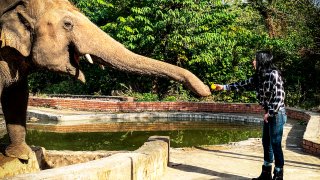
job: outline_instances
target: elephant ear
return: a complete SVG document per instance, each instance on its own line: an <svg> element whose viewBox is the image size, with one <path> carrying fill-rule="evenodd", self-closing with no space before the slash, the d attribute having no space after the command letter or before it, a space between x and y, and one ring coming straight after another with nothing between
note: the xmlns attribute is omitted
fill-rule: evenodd
<svg viewBox="0 0 320 180"><path fill-rule="evenodd" d="M1 46L1 48L8 46L14 48L19 51L22 55L26 57L30 55L31 49L31 33L33 28L33 24L31 19L23 10L23 8L20 4L19 6L13 9L6 12L1 16L0 21L1 31L0 40L2 41Z"/></svg>

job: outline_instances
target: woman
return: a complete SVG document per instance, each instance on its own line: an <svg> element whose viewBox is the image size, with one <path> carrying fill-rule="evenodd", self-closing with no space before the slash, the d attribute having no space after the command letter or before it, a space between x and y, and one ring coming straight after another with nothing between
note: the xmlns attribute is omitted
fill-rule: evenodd
<svg viewBox="0 0 320 180"><path fill-rule="evenodd" d="M281 180L283 179L283 173L284 159L281 144L283 132L283 127L287 119L284 102L285 95L282 78L279 71L275 67L272 62L274 56L268 51L258 51L252 63L255 70L255 74L247 80L226 85L222 85L216 84L215 90L234 90L238 91L243 90L255 90L257 93L257 99L265 111L263 119L264 120L262 141L264 153L264 162L262 168L262 172L258 178L252 178L256 180L262 180L266 179ZM275 160L274 174L273 179L271 173L273 160Z"/></svg>

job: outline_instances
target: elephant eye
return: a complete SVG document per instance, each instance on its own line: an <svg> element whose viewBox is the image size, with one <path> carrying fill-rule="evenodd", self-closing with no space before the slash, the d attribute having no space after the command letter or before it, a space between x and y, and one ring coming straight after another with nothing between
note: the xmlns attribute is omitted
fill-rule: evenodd
<svg viewBox="0 0 320 180"><path fill-rule="evenodd" d="M71 29L72 31L73 25L73 24L71 20L67 19L65 20L64 21L64 27L65 29L70 31Z"/></svg>

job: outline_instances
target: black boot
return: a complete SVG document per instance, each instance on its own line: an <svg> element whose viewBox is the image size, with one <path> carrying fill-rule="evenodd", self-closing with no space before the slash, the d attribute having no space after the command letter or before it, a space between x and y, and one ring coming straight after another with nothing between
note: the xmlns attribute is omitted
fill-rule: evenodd
<svg viewBox="0 0 320 180"><path fill-rule="evenodd" d="M273 180L283 180L283 168L280 168L280 171L276 171L274 168L274 172L272 173L274 173Z"/></svg>
<svg viewBox="0 0 320 180"><path fill-rule="evenodd" d="M262 169L262 171L259 177L251 179L254 180L272 180L271 169L272 171L272 166L264 166L263 164Z"/></svg>

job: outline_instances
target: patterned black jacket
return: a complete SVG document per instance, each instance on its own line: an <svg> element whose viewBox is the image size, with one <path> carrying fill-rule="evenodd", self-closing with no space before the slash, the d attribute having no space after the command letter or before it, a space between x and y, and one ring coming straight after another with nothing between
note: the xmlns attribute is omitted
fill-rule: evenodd
<svg viewBox="0 0 320 180"><path fill-rule="evenodd" d="M243 90L250 91L256 91L257 95L257 99L259 100L259 103L271 117L278 112L280 108L284 108L285 107L284 102L285 98L285 94L282 79L278 71L273 69L274 70L271 69L266 71L264 75L262 83L255 83L258 82L257 76L253 76L246 80L229 84L228 85L224 85L224 90L232 90L239 91Z"/></svg>

